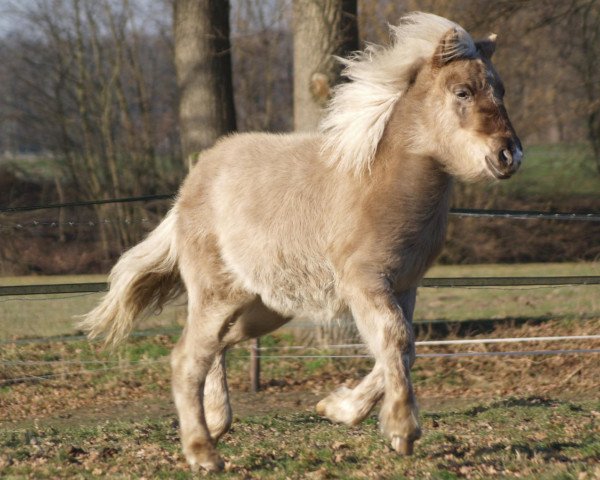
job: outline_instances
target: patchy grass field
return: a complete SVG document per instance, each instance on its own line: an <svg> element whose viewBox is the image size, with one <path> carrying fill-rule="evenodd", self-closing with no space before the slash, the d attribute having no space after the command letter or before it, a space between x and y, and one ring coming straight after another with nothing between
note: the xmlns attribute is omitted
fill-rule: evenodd
<svg viewBox="0 0 600 480"><path fill-rule="evenodd" d="M364 423L352 428L332 424L314 414L314 404L339 384L354 385L373 365L369 359L264 359L262 393L248 394L248 351L240 348L231 351L228 360L235 417L234 427L219 448L228 462L224 478L431 478L438 479L471 478L588 479L600 478L600 402L597 397L600 374L597 355L574 355L537 357L418 359L412 374L420 403L424 435L411 458L396 457L377 432L376 412ZM177 336L135 337L112 354L99 350L98 346L79 341L3 346L0 397L0 478L95 478L101 476L124 478L190 478L180 451L176 415L170 399L169 374L166 357ZM503 326L484 336L537 336L598 333L600 318L580 321L562 319L509 327ZM287 334L267 337L263 344L282 347L293 341ZM514 345L476 346L469 351L514 350ZM561 342L560 348L594 348L594 342ZM421 347L419 353L451 350ZM546 343L526 346L531 349L550 348Z"/></svg>
<svg viewBox="0 0 600 480"><path fill-rule="evenodd" d="M472 478L585 479L599 476L600 439L597 428L600 406L598 402L573 402L536 397L526 397L484 402L468 406L428 409L422 416L425 433L413 458L401 458L392 453L378 433L375 417L357 427L333 426L326 421L300 408L298 412L244 416L224 439L221 450L228 460L225 474L209 476L213 478L246 478L269 479L302 478L428 478L439 479ZM100 476L115 476L121 478L190 478L179 448L174 416L133 421L119 420L97 425L56 427L48 426L0 434L4 477L61 478L96 478Z"/></svg>
<svg viewBox="0 0 600 480"><path fill-rule="evenodd" d="M357 428L334 425L314 414L314 404L338 385L353 386L372 366L371 359L280 358L288 346L301 343L291 329L263 338L262 346L272 347L262 361L262 392L248 393L248 349L243 346L228 353L228 366L235 418L233 428L218 447L227 461L227 472L214 478L298 479L305 478L419 478L446 479L463 478L600 479L600 367L598 354L507 357L418 358L412 374L420 405L424 436L417 444L414 457L402 458L392 452L377 431L376 412ZM76 337L48 339L32 343L20 339L40 335L35 326L41 322L62 324L60 333L74 332L60 301L1 302L3 339L0 349L0 478L187 478L191 477L180 450L177 421L170 395L168 356L178 332L133 337L112 353ZM420 320L506 319L474 337L516 337L591 334L600 332L599 286L524 289L420 289L417 316ZM429 276L598 275L598 264L562 264L558 265L435 267ZM474 345L462 347L420 347L417 353L599 348L596 341L564 341L557 343ZM96 298L75 297L68 313L83 313ZM178 325L177 317L158 317L143 325ZM40 283L48 280L38 278L11 282ZM363 353L360 347L343 353Z"/></svg>
<svg viewBox="0 0 600 480"><path fill-rule="evenodd" d="M81 315L92 309L102 299L103 293L77 293L72 294L13 296L0 297L0 341L9 339L20 338L48 337L62 335L72 335L76 333L76 316ZM107 275L66 275L64 276L38 276L4 277L0 278L0 284L4 286L12 285L105 282ZM166 307L160 314L149 317L144 324L147 329L155 326L174 326L178 325L180 317L185 314L184 299Z"/></svg>
<svg viewBox="0 0 600 480"><path fill-rule="evenodd" d="M498 194L503 195L517 194L525 198L533 196L543 198L570 198L587 195L596 197L600 189L600 177L597 173L591 149L587 144L549 144L545 145L526 146L524 162L517 175L509 182L504 182L498 185Z"/></svg>

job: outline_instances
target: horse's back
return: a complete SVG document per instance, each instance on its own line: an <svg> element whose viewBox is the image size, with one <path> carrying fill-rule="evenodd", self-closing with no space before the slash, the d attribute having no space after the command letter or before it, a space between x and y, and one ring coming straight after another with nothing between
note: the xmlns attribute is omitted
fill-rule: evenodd
<svg viewBox="0 0 600 480"><path fill-rule="evenodd" d="M325 168L320 161L320 137L315 134L289 134L247 133L224 137L212 148L202 153L182 186L178 201L180 212L188 212L196 218L201 210L205 220L213 225L223 219L229 225L232 219L252 221L257 226L264 223L273 223L273 217L289 208L296 209L298 205L297 197L302 196L303 203L311 199L313 205L321 195L321 189L314 183L321 177L319 171Z"/></svg>

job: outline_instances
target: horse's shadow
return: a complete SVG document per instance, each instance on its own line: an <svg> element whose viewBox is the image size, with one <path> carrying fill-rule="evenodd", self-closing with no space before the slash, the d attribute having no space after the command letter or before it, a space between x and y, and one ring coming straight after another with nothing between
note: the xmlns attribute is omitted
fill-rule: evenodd
<svg viewBox="0 0 600 480"><path fill-rule="evenodd" d="M562 462L568 462L573 459L561 452L568 448L575 448L579 449L584 448L586 444L591 443L588 441L583 442L553 442L546 444L529 444L521 442L510 444L506 444L501 442L492 444L492 445L478 448L473 451L473 455L477 457L485 455L494 454L509 449L513 452L517 453L530 459L537 455L541 455L545 461L552 460Z"/></svg>
<svg viewBox="0 0 600 480"><path fill-rule="evenodd" d="M427 413L423 415L434 420L460 415L463 416L475 417L491 410L512 408L519 407L527 407L531 408L542 407L555 407L561 404L567 404L571 411L582 411L581 407L570 402L564 402L537 396L529 396L527 397L511 397L491 402L487 404L474 406L464 411L458 411L454 410L445 412Z"/></svg>
<svg viewBox="0 0 600 480"><path fill-rule="evenodd" d="M465 466L474 465L484 458L497 455L507 451L529 459L540 456L545 462L553 461L567 463L573 460L565 451L569 449L575 449L579 451L589 451L595 440L591 437L583 437L578 441L542 441L517 439L506 442L496 442L483 446L471 446L461 443L458 436L450 435L444 435L446 442L441 448L429 456L433 458L444 458L449 455L455 456L455 466ZM513 397L492 402L485 405L477 405L464 410L425 414L425 416L436 422L445 418L460 416L475 417L496 410L503 410L509 413L511 409L520 408L540 408L566 407L572 412L583 412L583 407L570 402L534 396L520 398ZM595 458L592 453L580 460Z"/></svg>

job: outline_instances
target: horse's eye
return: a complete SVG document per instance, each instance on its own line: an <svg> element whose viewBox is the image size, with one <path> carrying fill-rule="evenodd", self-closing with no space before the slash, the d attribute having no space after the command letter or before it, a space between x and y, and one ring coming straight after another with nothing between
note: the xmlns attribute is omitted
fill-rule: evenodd
<svg viewBox="0 0 600 480"><path fill-rule="evenodd" d="M466 100L470 98L471 96L471 92L467 89L460 89L456 91L455 94L460 100Z"/></svg>

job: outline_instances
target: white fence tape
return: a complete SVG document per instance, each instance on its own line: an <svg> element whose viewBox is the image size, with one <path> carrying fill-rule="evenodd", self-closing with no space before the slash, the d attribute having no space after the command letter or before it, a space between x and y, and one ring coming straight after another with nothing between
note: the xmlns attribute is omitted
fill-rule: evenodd
<svg viewBox="0 0 600 480"><path fill-rule="evenodd" d="M537 342L567 341L574 340L600 340L600 335L575 335L571 336L556 336L534 337L520 337L498 338L467 339L445 340L433 340L419 341L415 342L415 346L433 346L456 345L483 344L506 343ZM347 344L327 345L315 347L299 346L300 345L288 346L283 346L261 347L257 350L263 351L274 350L291 350L314 349L322 350L331 349L365 348L367 345L360 343L354 344Z"/></svg>

